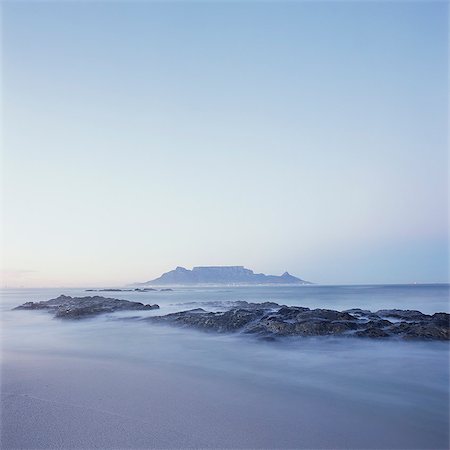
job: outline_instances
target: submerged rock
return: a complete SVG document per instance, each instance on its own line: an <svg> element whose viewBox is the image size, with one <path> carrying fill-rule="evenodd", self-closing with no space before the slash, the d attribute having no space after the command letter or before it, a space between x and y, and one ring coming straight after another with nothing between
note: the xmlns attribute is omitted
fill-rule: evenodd
<svg viewBox="0 0 450 450"><path fill-rule="evenodd" d="M146 310L159 309L158 305L143 304L143 303L104 297L99 296L87 297L75 297L60 295L59 297L47 301L33 302L27 302L13 309L16 310L47 310L52 313L58 318L71 319L78 319L95 316L99 314L127 310Z"/></svg>

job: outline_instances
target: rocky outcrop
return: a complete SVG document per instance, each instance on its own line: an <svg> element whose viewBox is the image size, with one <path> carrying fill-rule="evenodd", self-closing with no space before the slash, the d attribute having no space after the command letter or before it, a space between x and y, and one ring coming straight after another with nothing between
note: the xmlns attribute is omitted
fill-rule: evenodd
<svg viewBox="0 0 450 450"><path fill-rule="evenodd" d="M195 267L191 270L181 267L165 273L158 278L141 284L142 285L180 285L203 284L293 284L311 284L311 283L291 275L287 271L280 276L260 274L254 273L253 271L242 266L204 266L202 267Z"/></svg>
<svg viewBox="0 0 450 450"><path fill-rule="evenodd" d="M394 337L406 339L450 340L450 315L445 313L439 313L432 315L427 315L418 311L384 310L373 312L367 310L355 309L340 312L327 309L312 309L295 306L284 306L269 302L260 304L243 302L236 302L240 305L224 312L208 312L201 308L169 314L164 316L155 316L143 319L152 322L174 324L209 331L224 333L238 332L258 335L265 338L284 336L352 336L370 338L385 338ZM389 320L388 317L395 318L395 322Z"/></svg>
<svg viewBox="0 0 450 450"><path fill-rule="evenodd" d="M65 319L80 319L94 316L105 313L111 313L116 311L133 310L146 310L159 309L158 305L143 304L143 303L104 297L99 296L89 297L75 297L60 295L59 297L47 301L33 302L27 302L13 309L18 310L46 310L51 313L53 313L55 317Z"/></svg>
<svg viewBox="0 0 450 450"><path fill-rule="evenodd" d="M230 302L230 306L226 311L213 312L200 308L159 316L153 316L145 318L138 316L131 318L135 320L141 319L154 323L166 323L220 333L236 333L251 334L265 338L288 336L351 336L363 338L390 338L436 340L450 340L450 315L446 313L424 314L418 311L392 309L373 312L368 310L356 309L341 311L326 309L312 309L305 307L280 305L274 302L250 303L243 301ZM79 319L117 311L133 310L137 311L158 309L160 306L98 296L90 297L73 297L62 295L54 299L38 302L28 302L13 309L22 310L46 310L58 318L69 319Z"/></svg>

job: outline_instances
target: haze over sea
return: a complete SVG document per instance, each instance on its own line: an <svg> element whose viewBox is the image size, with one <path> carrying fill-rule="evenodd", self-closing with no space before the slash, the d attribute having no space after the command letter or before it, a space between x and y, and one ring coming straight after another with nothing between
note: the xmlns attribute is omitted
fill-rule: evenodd
<svg viewBox="0 0 450 450"><path fill-rule="evenodd" d="M101 295L160 305L161 310L121 312L81 321L58 321L44 311L10 311L13 307L28 301L48 300L62 293L74 296L95 295L80 289L6 289L1 293L3 360L2 387L2 448L125 448L149 447L382 448L447 448L449 440L449 342L370 340L359 338L298 338L267 342L247 336L211 334L187 329L123 320L130 316L157 315L199 307L211 310L222 310L228 301L245 300L254 302L273 301L282 304L342 310L355 307L377 310L387 308L416 309L426 313L449 312L449 284L430 285L303 286L191 287L170 291L95 293Z"/></svg>

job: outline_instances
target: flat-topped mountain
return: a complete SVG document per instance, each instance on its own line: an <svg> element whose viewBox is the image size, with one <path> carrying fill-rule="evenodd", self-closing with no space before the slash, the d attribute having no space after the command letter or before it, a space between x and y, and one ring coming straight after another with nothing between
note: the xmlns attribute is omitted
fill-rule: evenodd
<svg viewBox="0 0 450 450"><path fill-rule="evenodd" d="M191 270L181 267L165 273L158 278L140 284L143 285L179 285L202 284L311 284L311 283L291 275L287 272L280 276L273 275L257 274L251 270L241 266L203 266L201 267L195 267Z"/></svg>

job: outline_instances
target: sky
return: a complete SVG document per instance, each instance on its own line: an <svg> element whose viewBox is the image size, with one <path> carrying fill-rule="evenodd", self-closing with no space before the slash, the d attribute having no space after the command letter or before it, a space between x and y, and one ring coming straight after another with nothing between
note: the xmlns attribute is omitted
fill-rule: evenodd
<svg viewBox="0 0 450 450"><path fill-rule="evenodd" d="M217 265L243 265L256 271L278 275L286 271L310 281L328 284L448 282L448 14L446 2L144 2L19 2L7 1L2 4L2 209L3 287L68 286L115 286L152 279L176 266Z"/></svg>

